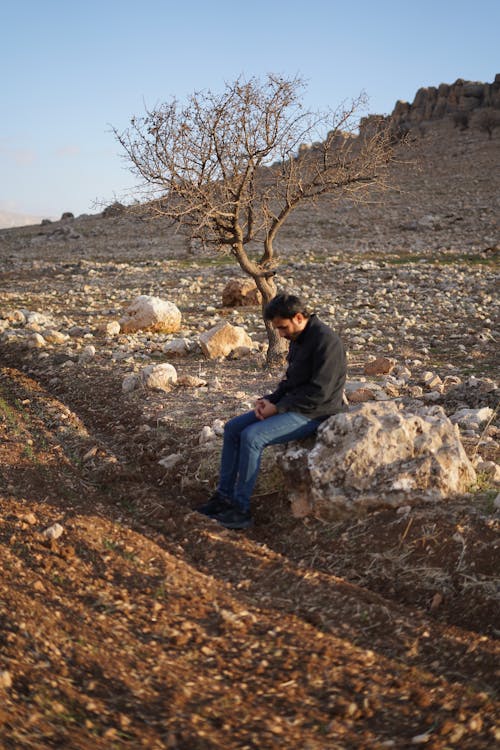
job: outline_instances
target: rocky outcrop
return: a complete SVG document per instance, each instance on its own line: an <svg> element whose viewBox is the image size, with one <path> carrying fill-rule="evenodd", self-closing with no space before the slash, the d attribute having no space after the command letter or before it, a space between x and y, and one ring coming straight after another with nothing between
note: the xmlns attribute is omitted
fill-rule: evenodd
<svg viewBox="0 0 500 750"><path fill-rule="evenodd" d="M458 428L452 424L440 406L423 406L410 409L388 401L376 403L372 402L353 407L349 412L331 417L319 428L315 444L291 443L278 454L278 461L283 471L294 514L300 516L309 514L328 519L360 514L370 509L411 505L424 501L437 501L458 493L465 493L476 480L475 470L466 455L460 440Z"/></svg>
<svg viewBox="0 0 500 750"><path fill-rule="evenodd" d="M397 101L391 116L394 121L399 124L405 123L411 126L421 122L441 119L449 115L460 112L470 113L476 110L486 108L500 109L500 74L497 74L493 83L472 82L459 79L452 84L443 83L437 87L432 86L422 88L418 90L412 103Z"/></svg>

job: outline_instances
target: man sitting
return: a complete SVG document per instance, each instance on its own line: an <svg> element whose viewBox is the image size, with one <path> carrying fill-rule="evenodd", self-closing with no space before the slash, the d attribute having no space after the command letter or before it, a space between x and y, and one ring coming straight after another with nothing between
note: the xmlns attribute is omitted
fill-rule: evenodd
<svg viewBox="0 0 500 750"><path fill-rule="evenodd" d="M346 375L346 357L342 342L337 334L314 314L309 313L304 302L298 296L282 293L273 298L264 309L264 318L270 321L280 335L290 341L287 359L288 365L285 376L272 393L257 399L254 410L229 420L225 426L218 488L210 500L196 510L214 519L227 528L242 529L250 527L253 521L250 511L250 499L256 482L263 450L265 446L304 438L314 433L322 422L330 416L343 411L343 392Z"/></svg>

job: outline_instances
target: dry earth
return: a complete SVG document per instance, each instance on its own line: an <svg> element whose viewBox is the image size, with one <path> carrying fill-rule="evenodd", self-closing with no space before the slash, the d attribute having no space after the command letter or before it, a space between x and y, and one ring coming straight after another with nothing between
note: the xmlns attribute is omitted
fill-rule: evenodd
<svg viewBox="0 0 500 750"><path fill-rule="evenodd" d="M136 216L105 219L98 216L0 232L2 315L21 309L43 312L67 338L63 343L29 349L24 327L12 323L0 343L0 447L0 745L5 748L126 748L335 750L345 748L493 748L499 739L499 606L497 489L485 475L466 497L403 512L381 511L364 518L333 523L292 519L272 457L267 458L254 502L256 526L246 533L229 532L190 510L215 486L219 443L198 444L201 428L240 411L277 378L263 370L261 351L239 360L205 361L197 348L174 362L179 374L199 377L200 387L179 386L166 395L140 390L122 394L122 377L151 362L167 360L162 345L171 337L143 334L106 338L96 333L97 325L117 318L124 305L139 293L153 293L175 302L183 312L183 334L194 343L199 332L223 316L244 325L256 342L265 343L258 309L223 310L219 306L223 285L236 271L226 258L190 255L180 239ZM358 380L370 355L388 354L410 369L415 384L424 370L459 377L463 384L438 398L448 414L461 406L494 406L499 390L482 393L466 379L495 377L498 332L496 327L498 170L482 171L498 159L498 133L491 141L453 132L444 123L425 135L417 177L401 170L402 192L389 197L390 206L321 208L312 218L302 214L284 237L280 283L305 293L323 318L341 330L349 350L349 378ZM462 436L469 455L498 461L498 421L492 420L486 430ZM176 453L181 461L167 471L158 461ZM57 522L63 535L51 541L43 532ZM93 344L96 354L81 356Z"/></svg>

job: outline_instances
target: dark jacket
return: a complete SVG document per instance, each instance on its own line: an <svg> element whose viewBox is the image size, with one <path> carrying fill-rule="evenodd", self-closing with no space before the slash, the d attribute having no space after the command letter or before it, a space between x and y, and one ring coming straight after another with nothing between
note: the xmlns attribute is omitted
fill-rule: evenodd
<svg viewBox="0 0 500 750"><path fill-rule="evenodd" d="M275 391L264 397L277 406L278 413L290 411L298 412L313 418L325 417L344 411L343 402L343 393L346 376L346 358L343 345L338 335L315 315L311 315L306 326L296 339L291 341L287 357L288 365L284 379L278 385Z"/></svg>

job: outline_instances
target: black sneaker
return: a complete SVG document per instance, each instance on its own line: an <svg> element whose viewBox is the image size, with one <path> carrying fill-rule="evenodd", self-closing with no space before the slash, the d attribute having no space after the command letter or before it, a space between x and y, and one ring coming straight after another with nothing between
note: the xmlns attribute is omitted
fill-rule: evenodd
<svg viewBox="0 0 500 750"><path fill-rule="evenodd" d="M207 516L212 517L226 511L232 507L232 506L229 500L225 498L216 491L206 503L196 508L195 510L200 513Z"/></svg>
<svg viewBox="0 0 500 750"><path fill-rule="evenodd" d="M227 510L212 517L215 520L226 528L231 529L245 529L251 527L253 524L253 520L249 511L244 511L239 508L232 506Z"/></svg>

